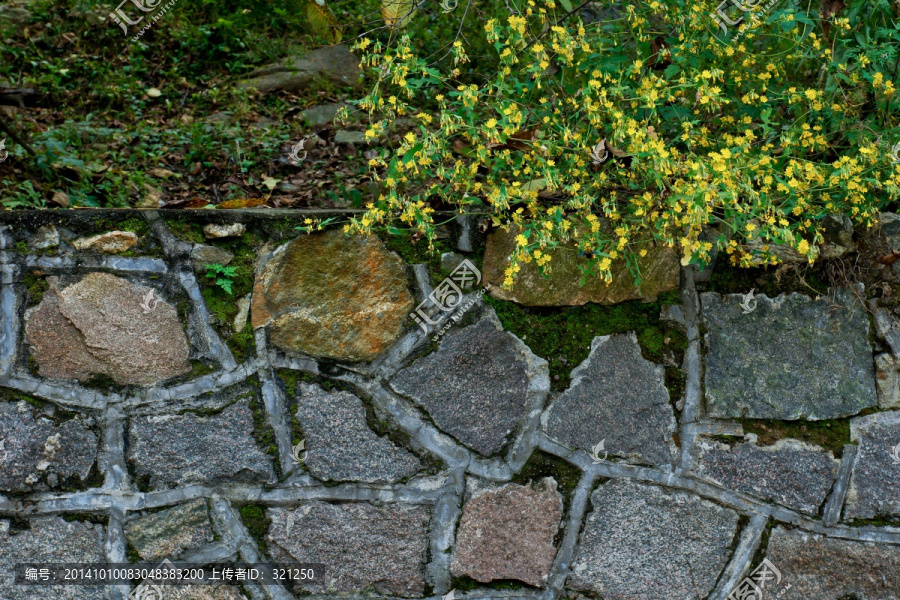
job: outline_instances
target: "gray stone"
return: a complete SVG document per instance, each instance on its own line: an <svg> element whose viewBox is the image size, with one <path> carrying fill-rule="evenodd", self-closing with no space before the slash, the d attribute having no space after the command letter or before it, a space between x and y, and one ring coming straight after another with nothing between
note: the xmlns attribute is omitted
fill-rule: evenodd
<svg viewBox="0 0 900 600"><path fill-rule="evenodd" d="M125 528L126 541L144 561L154 561L165 558L173 560L179 557L187 549L198 548L214 539L206 502L203 498L196 500L138 518L128 523Z"/></svg>
<svg viewBox="0 0 900 600"><path fill-rule="evenodd" d="M117 254L128 251L138 243L138 237L135 233L128 231L113 231L85 238L74 239L72 243L76 250L81 251L92 251L113 254Z"/></svg>
<svg viewBox="0 0 900 600"><path fill-rule="evenodd" d="M329 103L311 107L304 110L300 113L305 120L312 126L319 126L332 123L338 111L342 106L347 107L351 112L356 109L351 105L344 103Z"/></svg>
<svg viewBox="0 0 900 600"><path fill-rule="evenodd" d="M900 325L894 315L885 308L881 307L876 307L874 315L874 319L876 334L888 344L893 355L896 357L900 356Z"/></svg>
<svg viewBox="0 0 900 600"><path fill-rule="evenodd" d="M47 225L39 228L30 238L28 244L29 249L38 250L51 248L59 246L60 242L60 236L55 226L51 225Z"/></svg>
<svg viewBox="0 0 900 600"><path fill-rule="evenodd" d="M152 489L163 489L170 486L197 483L213 485L230 482L272 483L276 480L271 459L258 448L253 436L253 417L247 400L241 400L212 416L201 416L191 413L174 415L138 417L130 420L128 460L132 463L137 480L147 480Z"/></svg>
<svg viewBox="0 0 900 600"><path fill-rule="evenodd" d="M355 144L365 144L367 141L364 132L348 130L340 130L335 133L334 140L335 143Z"/></svg>
<svg viewBox="0 0 900 600"><path fill-rule="evenodd" d="M420 359L401 371L390 382L396 391L412 399L426 410L439 428L486 457L499 452L527 411L527 392L541 375L546 378L547 362L535 357L523 343L510 333L505 332L494 314L490 313L477 323L461 329L453 328L446 333L437 351Z"/></svg>
<svg viewBox="0 0 900 600"><path fill-rule="evenodd" d="M75 476L82 481L87 479L98 453L98 438L76 417L64 422L57 427L49 419L35 416L27 403L23 401L16 404L8 402L0 402L0 489L7 491L34 491L53 487L54 480L58 483Z"/></svg>
<svg viewBox="0 0 900 600"><path fill-rule="evenodd" d="M738 516L736 512L690 494L673 491L628 480L613 480L598 488L591 496L592 510L587 517L567 582L568 589L599 595L606 600L697 600L706 598L729 559L731 545L737 530Z"/></svg>
<svg viewBox="0 0 900 600"><path fill-rule="evenodd" d="M450 252L441 254L441 269L445 271L451 272L466 258L460 254L453 252Z"/></svg>
<svg viewBox="0 0 900 600"><path fill-rule="evenodd" d="M462 517L456 536L456 545L451 564L453 576L467 576L484 583L496 580L514 579L540 588L546 583L557 549L554 545L554 536L558 533L563 511L562 498L556 490L556 482L550 477L533 486L507 484L495 489L480 490L472 495L463 508Z"/></svg>
<svg viewBox="0 0 900 600"><path fill-rule="evenodd" d="M777 595L780 600L847 600L851 599L878 600L895 600L900 597L900 546L883 545L829 538L797 529L790 530L780 526L774 529L768 544L766 558L779 570L783 578Z"/></svg>
<svg viewBox="0 0 900 600"><path fill-rule="evenodd" d="M900 365L897 360L892 354L887 353L883 353L875 356L876 383L879 407L885 409L896 408L900 408Z"/></svg>
<svg viewBox="0 0 900 600"><path fill-rule="evenodd" d="M233 237L240 237L246 233L246 227L243 223L220 224L215 224L211 223L203 226L203 234L206 239L217 239Z"/></svg>
<svg viewBox="0 0 900 600"><path fill-rule="evenodd" d="M264 93L279 89L291 92L301 91L307 88L314 78L323 77L337 84L347 86L358 86L362 72L358 60L344 44L315 49L302 57L294 58L288 61L261 68L249 74L248 78L238 83L240 88L254 88Z"/></svg>
<svg viewBox="0 0 900 600"><path fill-rule="evenodd" d="M635 333L596 337L592 342L590 355L571 373L572 384L548 409L542 419L547 434L564 444L590 453L597 444L604 440L604 452L641 462L659 465L671 465L676 450L672 437L676 429L674 413L665 384L663 367L643 359Z"/></svg>
<svg viewBox="0 0 900 600"><path fill-rule="evenodd" d="M248 321L251 302L251 295L249 294L237 300L237 311L233 323L233 328L236 333L242 332L244 329Z"/></svg>
<svg viewBox="0 0 900 600"><path fill-rule="evenodd" d="M393 482L414 475L421 467L421 463L414 455L392 443L388 438L377 436L366 424L366 408L360 399L346 391L327 392L317 385L300 383L297 388L297 408L296 415L305 437L306 456L304 462L312 475L324 481L359 481L373 483Z"/></svg>
<svg viewBox="0 0 900 600"><path fill-rule="evenodd" d="M228 265L233 259L234 255L226 250L215 246L200 244L195 244L191 252L194 270L197 272L205 275L207 265L214 264Z"/></svg>
<svg viewBox="0 0 900 600"><path fill-rule="evenodd" d="M268 549L274 560L280 563L322 564L325 568L323 580L312 583L296 582L295 592L353 593L372 588L380 594L414 597L423 595L425 587L425 564L427 560L429 510L421 506L390 506L378 507L365 503L345 503L337 505L315 501L306 503L294 510L273 507L266 512L271 520L266 539Z"/></svg>
<svg viewBox="0 0 900 600"><path fill-rule="evenodd" d="M0 520L0 591L0 597L4 600L108 600L108 590L102 586L27 586L14 584L14 566L18 563L106 563L106 557L103 549L104 529L101 525L77 521L67 521L60 517L47 517L28 520L28 530L20 531L12 530L10 521Z"/></svg>
<svg viewBox="0 0 900 600"><path fill-rule="evenodd" d="M851 481L844 512L845 519L870 519L880 517L892 517L900 516L900 437L900 411L891 411L851 419L851 440L858 443L857 455L852 470Z"/></svg>
<svg viewBox="0 0 900 600"><path fill-rule="evenodd" d="M695 473L699 476L712 480L725 488L746 493L815 516L824 502L837 474L839 462L834 459L831 453L796 440L784 439L771 446L757 446L754 434L748 434L749 441L732 447L712 440L698 439Z"/></svg>
<svg viewBox="0 0 900 600"><path fill-rule="evenodd" d="M868 339L869 321L864 309L846 289L835 293L836 303L829 298L814 300L795 292L771 299L764 295L756 296L757 309L745 315L740 307L744 295L734 293L724 297L713 293L702 293L702 321L706 328L705 343L708 350L705 372L705 388L708 414L715 418L799 419L820 420L850 416L877 403L872 354Z"/></svg>
<svg viewBox="0 0 900 600"><path fill-rule="evenodd" d="M891 250L896 252L900 251L900 215L893 213L881 213L879 216L879 224L881 228L880 232L883 239L886 244Z"/></svg>
<svg viewBox="0 0 900 600"><path fill-rule="evenodd" d="M30 22L32 14L29 10L23 7L8 5L0 5L0 21L5 21L14 25L24 25Z"/></svg>

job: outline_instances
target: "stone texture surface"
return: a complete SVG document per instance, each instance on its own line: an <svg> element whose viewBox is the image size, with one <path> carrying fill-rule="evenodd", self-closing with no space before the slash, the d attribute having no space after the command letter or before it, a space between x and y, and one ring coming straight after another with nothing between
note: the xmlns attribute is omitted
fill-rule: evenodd
<svg viewBox="0 0 900 600"><path fill-rule="evenodd" d="M540 274L535 263L523 264L512 289L507 291L503 286L508 259L516 248L516 231L511 228L508 232L498 228L488 236L483 266L484 285L494 297L514 301L527 306L557 306L582 305L591 302L602 304L613 304L629 300L655 301L659 293L678 289L680 276L680 265L676 250L661 245L649 249L647 256L638 260L643 281L640 291L634 285L634 280L623 261L618 261L613 264L612 281L609 285L599 278L588 278L586 285L581 286L582 274L578 267L588 265L588 258L580 257L578 251L573 245L562 245L549 253L552 257L552 271L547 279Z"/></svg>
<svg viewBox="0 0 900 600"><path fill-rule="evenodd" d="M712 440L700 438L698 445L696 474L714 481L727 489L743 492L815 516L824 502L836 476L839 463L828 451L793 440L781 440L771 446L757 446L751 433L750 440L732 447Z"/></svg>
<svg viewBox="0 0 900 600"><path fill-rule="evenodd" d="M782 587L792 586L779 596L780 600L846 600L850 599L879 600L894 600L900 597L900 546L876 545L868 543L829 538L796 529L789 530L779 526L773 530L768 544L766 556L783 575Z"/></svg>
<svg viewBox="0 0 900 600"><path fill-rule="evenodd" d="M60 242L60 236L58 231L54 225L47 225L39 228L30 238L28 244L29 249L38 250L51 248L59 246Z"/></svg>
<svg viewBox="0 0 900 600"><path fill-rule="evenodd" d="M411 453L393 443L386 437L379 437L367 425L365 407L361 399L346 391L327 392L317 385L300 383L297 388L297 407L296 416L305 436L306 457L304 461L311 474L320 479L330 481L392 482L415 474L421 467L420 461Z"/></svg>
<svg viewBox="0 0 900 600"><path fill-rule="evenodd" d="M713 293L702 293L702 319L706 328L705 343L707 348L705 386L708 415L715 418L751 418L789 420L803 419L816 420L850 416L877 403L872 352L868 339L869 322L863 307L845 290L836 293L837 303L826 297L815 301L806 296L794 293L771 299L764 295L755 296L759 305L753 312L744 315L740 305L744 296L735 293L724 297Z"/></svg>
<svg viewBox="0 0 900 600"><path fill-rule="evenodd" d="M604 440L605 450L613 455L627 457L638 462L660 465L671 465L675 450L672 436L677 426L665 383L663 367L643 359L635 333L621 334L594 338L588 358L571 373L572 381L569 387L548 409L542 419L546 433L564 444L590 453L597 444Z"/></svg>
<svg viewBox="0 0 900 600"><path fill-rule="evenodd" d="M891 411L851 419L851 440L858 443L857 455L852 471L850 486L845 506L844 515L846 519L870 519L878 517L900 516L900 411Z"/></svg>
<svg viewBox="0 0 900 600"><path fill-rule="evenodd" d="M334 142L340 144L366 144L367 140L364 132L353 130L343 130L343 129L336 132L334 138Z"/></svg>
<svg viewBox="0 0 900 600"><path fill-rule="evenodd" d="M562 499L556 490L556 482L550 477L532 486L507 484L495 489L479 490L465 503L456 537L457 542L451 565L451 572L456 576L467 576L480 582L508 579L518 580L533 586L542 587L546 582L557 550L552 541L558 532L563 510Z"/></svg>
<svg viewBox="0 0 900 600"><path fill-rule="evenodd" d="M425 564L427 560L429 511L424 507L375 506L365 503L346 503L337 505L314 501L305 504L296 509L272 508L268 512L271 522L266 538L268 549L276 561L286 564L294 562L324 564L326 569L324 581L302 587L297 591L344 593L359 592L371 586L378 593L408 597L421 596L425 588Z"/></svg>
<svg viewBox="0 0 900 600"><path fill-rule="evenodd" d="M217 239L233 237L240 237L246 233L246 226L242 223L220 224L211 224L203 226L203 234L206 239Z"/></svg>
<svg viewBox="0 0 900 600"><path fill-rule="evenodd" d="M117 254L128 251L136 245L138 241L138 237L135 233L126 231L112 231L109 232L85 238L79 238L72 241L73 245L77 251L92 251L113 254Z"/></svg>
<svg viewBox="0 0 900 600"><path fill-rule="evenodd" d="M28 530L20 531L12 529L10 521L0 519L0 599L9 600L108 600L107 590L101 586L48 586L35 587L14 584L14 566L18 563L103 563L106 559L103 549L104 528L99 525L77 521L67 521L60 517L45 517L28 520Z"/></svg>
<svg viewBox="0 0 900 600"><path fill-rule="evenodd" d="M194 270L204 275L207 271L206 266L212 264L228 265L233 259L234 255L226 250L218 247L204 244L195 244L191 252L191 257L193 262Z"/></svg>
<svg viewBox="0 0 900 600"><path fill-rule="evenodd" d="M587 517L567 582L568 589L599 595L606 600L700 600L706 598L729 558L732 541L737 530L738 516L736 512L695 496L627 480L613 480L600 486L591 496L592 510Z"/></svg>
<svg viewBox="0 0 900 600"><path fill-rule="evenodd" d="M127 460L132 463L137 480L149 479L149 486L156 490L189 483L217 484L231 481L240 482L273 483L275 478L271 459L259 449L252 435L253 417L247 400L240 400L219 413L209 416L200 416L193 414L139 417L130 420Z"/></svg>
<svg viewBox="0 0 900 600"><path fill-rule="evenodd" d="M408 324L413 302L407 274L401 260L374 237L349 237L337 230L326 233L302 236L279 248L256 279L252 301L251 321L254 328L267 326L272 343L284 350L349 361L370 361L386 350L397 339Z"/></svg>
<svg viewBox="0 0 900 600"><path fill-rule="evenodd" d="M345 103L327 103L320 105L316 105L301 111L300 115L312 126L319 126L331 123L334 119L338 111L343 106L347 107L350 112L357 110L353 106Z"/></svg>
<svg viewBox="0 0 900 600"><path fill-rule="evenodd" d="M239 82L239 87L255 88L264 93L278 89L290 92L300 91L306 88L315 77L323 77L337 84L347 86L356 86L362 73L358 60L345 45L341 44L317 49L303 56L281 63L261 68L249 74L246 80Z"/></svg>
<svg viewBox="0 0 900 600"><path fill-rule="evenodd" d="M168 586L164 588L165 592L165 597L159 600L245 600L246 598L237 588L225 585L200 585L188 586L181 585L177 586ZM148 600L157 600L152 597Z"/></svg>
<svg viewBox="0 0 900 600"><path fill-rule="evenodd" d="M891 353L882 353L875 357L876 380L876 385L878 397L878 404L880 408L900 408L900 363Z"/></svg>
<svg viewBox="0 0 900 600"><path fill-rule="evenodd" d="M426 410L439 428L485 456L498 453L507 441L510 434L525 415L527 408L527 395L531 382L541 368L546 373L546 362L535 358L515 336L503 330L495 316L491 315L468 327L451 329L443 338L437 351L418 360L398 373L391 381L392 387L398 392L412 399Z"/></svg>
<svg viewBox="0 0 900 600"><path fill-rule="evenodd" d="M25 332L33 358L37 361L40 375L46 377L85 380L96 374L108 375L118 383L148 385L190 372L188 342L174 306L155 297L152 311L141 306L153 290L107 273L94 272L59 291L55 277L46 278L50 287L39 305L27 311Z"/></svg>
<svg viewBox="0 0 900 600"><path fill-rule="evenodd" d="M166 558L172 560L180 557L185 549L197 548L214 539L205 499L196 500L141 517L129 522L125 527L125 535L128 543L144 561L153 561Z"/></svg>

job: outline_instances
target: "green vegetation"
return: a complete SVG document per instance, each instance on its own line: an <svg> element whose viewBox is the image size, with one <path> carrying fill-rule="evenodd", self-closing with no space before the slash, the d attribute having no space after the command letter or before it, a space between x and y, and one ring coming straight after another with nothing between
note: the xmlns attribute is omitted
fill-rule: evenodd
<svg viewBox="0 0 900 600"><path fill-rule="evenodd" d="M26 306L29 307L37 305L42 301L44 293L49 289L49 285L44 277L38 272L31 272L23 275L22 282L26 289Z"/></svg>
<svg viewBox="0 0 900 600"><path fill-rule="evenodd" d="M265 514L265 507L258 505L249 504L239 507L239 513L243 522L252 538L256 541L261 555L265 556L265 537L272 520Z"/></svg>
<svg viewBox="0 0 900 600"><path fill-rule="evenodd" d="M795 439L825 448L833 452L836 457L842 456L843 446L850 443L850 426L849 419L815 421L781 421L744 419L740 420L745 432L757 435L758 443L765 445L771 445L782 439L790 438Z"/></svg>
<svg viewBox="0 0 900 600"><path fill-rule="evenodd" d="M581 473L578 468L560 458L536 449L532 454L526 464L522 467L521 471L512 478L512 482L523 485L540 480L545 477L553 477L557 484L557 489L563 497L565 505L567 505L581 477Z"/></svg>
<svg viewBox="0 0 900 600"><path fill-rule="evenodd" d="M227 267L217 263L206 264L207 273L205 278L213 280L213 284L223 290L228 294L233 296L233 279L236 275L237 271L237 267Z"/></svg>

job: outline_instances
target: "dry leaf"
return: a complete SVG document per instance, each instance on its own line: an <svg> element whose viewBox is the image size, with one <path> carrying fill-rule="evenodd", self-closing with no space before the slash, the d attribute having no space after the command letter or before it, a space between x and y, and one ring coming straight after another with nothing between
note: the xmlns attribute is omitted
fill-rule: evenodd
<svg viewBox="0 0 900 600"><path fill-rule="evenodd" d="M415 9L415 4L410 0L382 0L381 13L386 25L391 28L396 28L405 26L411 17Z"/></svg>
<svg viewBox="0 0 900 600"><path fill-rule="evenodd" d="M243 209L255 207L265 204L265 198L243 198L245 199L240 199L225 201L216 206L221 209Z"/></svg>
<svg viewBox="0 0 900 600"><path fill-rule="evenodd" d="M307 5L307 18L314 32L319 36L326 40L331 44L339 44L342 38L342 32L338 22L335 16L324 0L308 0Z"/></svg>
<svg viewBox="0 0 900 600"><path fill-rule="evenodd" d="M65 193L60 191L54 191L51 201L56 204L62 208L66 208L70 205L70 200L69 196Z"/></svg>

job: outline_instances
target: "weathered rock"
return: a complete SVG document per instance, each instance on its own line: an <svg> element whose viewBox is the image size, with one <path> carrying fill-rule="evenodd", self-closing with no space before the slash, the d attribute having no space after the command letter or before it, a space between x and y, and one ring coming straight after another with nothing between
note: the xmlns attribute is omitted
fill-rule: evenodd
<svg viewBox="0 0 900 600"><path fill-rule="evenodd" d="M572 371L572 384L551 406L542 418L545 430L549 435L564 444L591 453L593 448L603 440L605 452L640 462L658 465L671 465L675 451L672 436L676 429L676 422L665 384L664 368L643 358L635 334L629 334L595 337L588 358Z"/></svg>
<svg viewBox="0 0 900 600"><path fill-rule="evenodd" d="M466 258L463 256L455 252L449 252L441 254L441 269L445 271L451 272Z"/></svg>
<svg viewBox="0 0 900 600"><path fill-rule="evenodd" d="M367 141L364 132L349 130L340 130L335 133L334 140L335 143L353 144L365 144Z"/></svg>
<svg viewBox="0 0 900 600"><path fill-rule="evenodd" d="M546 583L557 549L552 542L558 531L563 510L562 500L556 489L556 482L550 477L533 487L511 484L477 492L465 504L456 537L456 545L451 564L453 576L468 576L484 584L494 580L515 579L540 588Z"/></svg>
<svg viewBox="0 0 900 600"><path fill-rule="evenodd" d="M297 407L296 416L305 436L306 457L304 461L311 474L320 479L330 481L392 482L414 475L421 467L421 463L414 455L392 443L388 438L377 436L367 425L365 408L362 401L351 393L343 391L327 392L317 385L301 383L297 389Z"/></svg>
<svg viewBox="0 0 900 600"><path fill-rule="evenodd" d="M29 10L23 7L10 5L0 5L0 21L4 21L16 25L24 25L30 22L32 14Z"/></svg>
<svg viewBox="0 0 900 600"><path fill-rule="evenodd" d="M251 295L249 294L237 300L237 311L233 323L233 328L235 332L242 332L248 322L251 303Z"/></svg>
<svg viewBox="0 0 900 600"><path fill-rule="evenodd" d="M300 91L306 88L315 77L324 77L340 85L357 86L362 72L358 60L344 44L317 49L293 60L261 68L249 74L248 79L239 82L238 86L244 88L254 88L264 93L278 89L290 92Z"/></svg>
<svg viewBox="0 0 900 600"><path fill-rule="evenodd" d="M613 304L629 300L655 301L659 293L678 289L680 276L679 260L675 249L660 245L649 249L647 256L638 260L643 282L640 291L634 285L634 280L623 260L613 263L612 282L608 285L599 277L588 277L585 286L580 285L583 276L578 266L587 266L589 258L579 257L578 250L572 245L562 245L550 252L552 269L548 279L540 274L535 263L523 264L512 289L508 291L502 287L509 258L516 248L516 231L511 228L508 232L498 228L488 236L483 271L485 285L493 297L514 301L527 306L556 306L581 305L591 302L602 304Z"/></svg>
<svg viewBox="0 0 900 600"><path fill-rule="evenodd" d="M205 275L207 265L214 264L227 265L233 260L234 255L226 250L215 246L200 244L195 244L191 252L194 270Z"/></svg>
<svg viewBox="0 0 900 600"><path fill-rule="evenodd" d="M348 237L338 230L322 234L304 235L277 249L256 280L253 294L251 320L254 329L266 326L273 344L283 350L348 361L370 361L386 350L397 340L408 323L413 300L403 262L395 254L387 251L377 237Z"/></svg>
<svg viewBox="0 0 900 600"><path fill-rule="evenodd" d="M125 528L126 540L144 561L154 561L165 558L173 560L181 556L184 550L199 547L214 540L206 502L203 498L141 517L128 523Z"/></svg>
<svg viewBox="0 0 900 600"><path fill-rule="evenodd" d="M779 571L783 577L777 597L781 600L840 600L852 598L863 598L867 600L893 600L900 597L900 547L829 538L797 529L790 530L780 526L774 529L768 544L766 557Z"/></svg>
<svg viewBox="0 0 900 600"><path fill-rule="evenodd" d="M44 295L40 304L26 312L26 334L33 358L37 361L40 375L46 377L84 380L95 374L109 375L119 384L149 385L189 372L189 345L175 308L157 297L149 296L154 290L106 273L96 272L87 275L78 282L58 291L56 277L47 277L50 288Z"/></svg>
<svg viewBox="0 0 900 600"><path fill-rule="evenodd" d="M854 414L877 403L872 354L868 339L869 322L864 310L851 294L844 290L836 293L836 303L827 297L815 300L795 292L771 299L764 295L757 296L758 308L746 315L741 308L742 294L731 294L725 297L712 293L702 293L702 320L706 328L705 341L708 352L705 371L705 386L708 414L715 418L749 418L791 420L802 419L817 420L843 417Z"/></svg>
<svg viewBox="0 0 900 600"><path fill-rule="evenodd" d="M30 238L28 244L29 249L38 250L51 248L59 246L60 242L60 238L59 233L55 226L51 225L47 225L39 228Z"/></svg>
<svg viewBox="0 0 900 600"><path fill-rule="evenodd" d="M695 474L711 480L729 489L746 493L812 515L818 514L819 508L824 503L834 481L839 464L830 453L796 440L784 439L771 446L756 446L755 436L749 434L749 441L732 447L712 440L699 439Z"/></svg>
<svg viewBox="0 0 900 600"><path fill-rule="evenodd" d="M356 110L354 106L344 103L329 103L327 104L317 105L304 110L299 114L312 126L319 126L332 123L339 109L343 106L348 108L351 112Z"/></svg>
<svg viewBox="0 0 900 600"><path fill-rule="evenodd" d="M890 353L883 353L875 356L876 379L875 377L878 399L878 404L880 408L888 409L893 408L900 408L900 364Z"/></svg>
<svg viewBox="0 0 900 600"><path fill-rule="evenodd" d="M163 489L171 485L193 483L214 484L234 482L272 483L276 479L270 458L259 449L252 435L253 418L248 401L242 400L211 416L201 416L191 413L176 415L139 417L130 420L128 460L132 463L137 480L147 480L153 489Z"/></svg>
<svg viewBox="0 0 900 600"><path fill-rule="evenodd" d="M900 251L900 215L893 213L881 213L879 216L880 234L887 246L893 251Z"/></svg>
<svg viewBox="0 0 900 600"><path fill-rule="evenodd" d="M843 515L847 519L869 519L879 517L900 516L900 426L900 411L891 411L852 419L850 423L851 431L851 440L858 443L857 455L853 466L849 490Z"/></svg>
<svg viewBox="0 0 900 600"><path fill-rule="evenodd" d="M876 307L874 314L874 319L875 329L877 336L888 344L892 354L896 357L900 356L900 324L892 313L887 309L883 307Z"/></svg>
<svg viewBox="0 0 900 600"><path fill-rule="evenodd" d="M495 315L491 313L476 324L460 329L451 329L444 337L437 351L420 359L401 371L390 382L396 391L412 399L426 410L439 428L485 456L498 453L507 441L510 434L526 414L529 392L545 394L549 389L547 361L535 357L523 342L503 329Z"/></svg>
<svg viewBox="0 0 900 600"><path fill-rule="evenodd" d="M11 531L10 521L0 520L0 568L4 574L0 579L0 597L4 600L70 600L107 600L108 592L104 586L45 586L15 585L13 574L16 563L106 563L106 557L103 549L104 529L101 525L77 521L67 521L60 517L47 517L28 520L29 529L22 531Z"/></svg>
<svg viewBox="0 0 900 600"><path fill-rule="evenodd" d="M707 597L729 558L732 541L737 530L738 513L693 495L626 480L613 480L598 488L591 496L592 511L587 517L567 582L568 589L596 594L608 600L699 600Z"/></svg>
<svg viewBox="0 0 900 600"><path fill-rule="evenodd" d="M337 505L314 501L303 504L295 510L273 508L266 511L271 521L266 539L268 548L274 560L280 563L322 564L326 568L323 579L310 584L298 581L294 591L342 593L358 592L370 587L381 594L411 597L423 595L425 582L424 566L427 560L429 512L422 506L406 507L392 506L376 507L366 503L345 503Z"/></svg>
<svg viewBox="0 0 900 600"><path fill-rule="evenodd" d="M243 223L217 224L211 223L203 226L203 234L206 239L217 239L233 237L240 237L246 233L246 227Z"/></svg>
<svg viewBox="0 0 900 600"><path fill-rule="evenodd" d="M16 404L8 402L0 402L0 489L7 491L33 491L55 486L74 476L83 481L87 479L98 452L98 438L77 418L70 419L57 427L49 419L41 417L35 418L30 407L22 401Z"/></svg>
<svg viewBox="0 0 900 600"><path fill-rule="evenodd" d="M92 251L112 254L116 254L128 251L136 245L138 241L138 237L135 233L126 231L112 231L109 232L85 238L79 238L72 241L73 245L77 251Z"/></svg>

